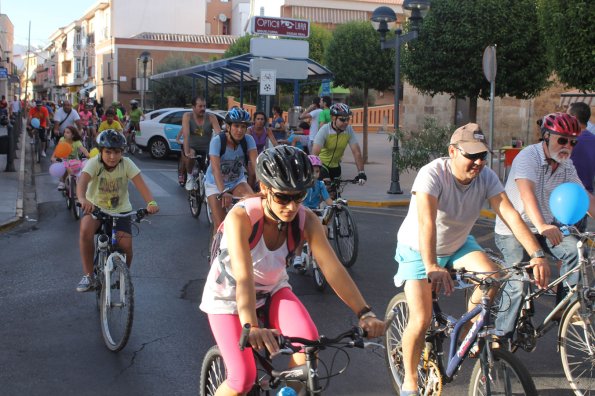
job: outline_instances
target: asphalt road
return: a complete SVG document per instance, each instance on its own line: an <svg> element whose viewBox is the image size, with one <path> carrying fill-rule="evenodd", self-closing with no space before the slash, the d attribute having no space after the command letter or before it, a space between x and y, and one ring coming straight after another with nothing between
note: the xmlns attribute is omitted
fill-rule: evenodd
<svg viewBox="0 0 595 396"><path fill-rule="evenodd" d="M67 210L44 163L36 178L38 212L29 212L29 220L17 228L0 235L0 341L0 395L196 395L202 357L213 341L205 315L197 308L207 271L206 256L209 229L203 214L197 221L190 216L185 193L176 183L176 160L153 161L145 153L137 161L162 210L139 227L134 239L135 255L132 270L135 293L135 310L132 334L126 349L118 353L109 352L103 344L93 293L81 294L74 291L82 273L78 249L78 224ZM377 313L383 313L390 298L397 292L391 280L397 268L393 259L397 229L406 213L406 208L373 209L353 208L360 238L358 261L349 272ZM327 394L340 395L392 395L392 391L382 350L347 350L350 362L345 374L332 378ZM354 316L330 290L321 293L315 290L310 276L291 274L291 281L295 291L308 308L321 334L334 335L356 323ZM542 395L569 395L556 348L554 331L541 339L535 353L516 352L529 368ZM468 378L473 362L466 362L458 378L444 389L447 396L467 393ZM492 221L480 220L473 232L484 246L493 247ZM335 372L346 363L345 355L325 353L321 359ZM443 308L453 314L462 313L462 294L443 300ZM139 194L132 192L133 207L143 206Z"/></svg>

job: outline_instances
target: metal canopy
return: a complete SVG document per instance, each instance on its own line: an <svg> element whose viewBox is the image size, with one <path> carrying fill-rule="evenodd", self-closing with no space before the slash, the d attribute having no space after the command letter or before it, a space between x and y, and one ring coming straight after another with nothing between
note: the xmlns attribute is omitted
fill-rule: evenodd
<svg viewBox="0 0 595 396"><path fill-rule="evenodd" d="M153 80L184 76L206 79L212 84L217 85L221 84L228 85L246 84L257 83L259 76L252 76L249 71L250 67L250 60L254 58L263 59L304 60L302 59L274 58L266 57L256 57L251 54L244 54L234 57L215 61L203 64L156 74L150 77ZM306 59L308 66L308 80L313 80L332 79L333 76L331 71L310 58ZM277 81L287 82L294 81L288 79L277 79Z"/></svg>

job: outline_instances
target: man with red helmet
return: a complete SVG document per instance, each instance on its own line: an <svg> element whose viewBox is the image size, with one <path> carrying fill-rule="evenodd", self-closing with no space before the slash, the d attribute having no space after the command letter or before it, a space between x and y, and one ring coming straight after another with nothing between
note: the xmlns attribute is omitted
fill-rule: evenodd
<svg viewBox="0 0 595 396"><path fill-rule="evenodd" d="M521 151L514 160L505 187L506 193L526 224L535 235L542 248L529 256L514 236L508 226L501 218L497 217L495 229L495 242L502 253L508 267L518 262L526 261L530 258L543 257L548 253L561 262L560 273L564 274L577 265L578 252L576 247L577 239L571 235L564 237L549 208L550 193L560 184L570 182L581 184L575 168L569 159L581 131L577 118L564 113L553 113L545 116L541 124L542 141L536 144L530 145ZM521 302L523 282L507 282L504 293L510 298L502 299L501 313L496 320L496 328L508 336L512 335ZM558 287L557 302L561 300L568 291L567 287ZM589 215L595 214L595 199L589 194L590 200ZM575 285L578 280L578 274L570 276L565 284Z"/></svg>

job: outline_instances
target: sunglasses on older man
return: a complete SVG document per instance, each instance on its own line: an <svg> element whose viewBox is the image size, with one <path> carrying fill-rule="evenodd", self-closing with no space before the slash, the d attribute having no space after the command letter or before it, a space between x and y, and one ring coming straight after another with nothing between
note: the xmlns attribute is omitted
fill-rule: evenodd
<svg viewBox="0 0 595 396"><path fill-rule="evenodd" d="M308 191L304 191L296 194L290 194L274 192L271 191L272 198L275 203L282 205L287 205L292 201L298 204L304 201Z"/></svg>
<svg viewBox="0 0 595 396"><path fill-rule="evenodd" d="M573 147L578 143L577 139L569 139L565 137L558 137L557 142L560 146L564 146L570 143L570 146Z"/></svg>
<svg viewBox="0 0 595 396"><path fill-rule="evenodd" d="M488 153L487 151L479 152L480 153L471 154L464 152L461 148L457 147L462 156L474 162L478 160L485 161L487 157Z"/></svg>

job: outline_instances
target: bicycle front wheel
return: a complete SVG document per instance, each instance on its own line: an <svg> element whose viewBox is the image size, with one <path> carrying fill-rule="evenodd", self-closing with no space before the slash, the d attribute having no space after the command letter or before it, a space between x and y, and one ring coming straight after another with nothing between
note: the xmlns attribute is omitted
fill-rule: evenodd
<svg viewBox="0 0 595 396"><path fill-rule="evenodd" d="M568 307L561 324L560 337L560 354L565 375L571 387L574 391L576 395L584 395L591 394L595 387L595 382L593 378L595 370L595 332L593 326L595 316L591 310L587 309L588 314L581 316L581 301L577 300Z"/></svg>
<svg viewBox="0 0 595 396"><path fill-rule="evenodd" d="M226 380L227 376L226 368L220 351L218 346L212 346L207 352L203 360L201 370L199 396L213 396L220 385Z"/></svg>
<svg viewBox="0 0 595 396"><path fill-rule="evenodd" d="M500 349L492 349L493 361L488 363L483 356L476 363L472 372L468 394L469 396L498 395L536 395L538 394L534 383L528 371L516 357L510 352Z"/></svg>
<svg viewBox="0 0 595 396"><path fill-rule="evenodd" d="M336 210L335 217L333 222L334 226L334 238L338 257L345 267L351 267L356 262L358 253L358 234L356 225L348 207L344 206L341 208Z"/></svg>
<svg viewBox="0 0 595 396"><path fill-rule="evenodd" d="M106 346L112 351L117 352L124 348L129 338L133 322L134 302L134 292L128 267L119 257L113 256L113 268L111 272L104 271L101 300L101 314L100 316L102 333Z"/></svg>
<svg viewBox="0 0 595 396"><path fill-rule="evenodd" d="M188 197L191 214L195 219L199 216L202 204L202 203L201 199L197 190L192 190L191 192L190 190Z"/></svg>

